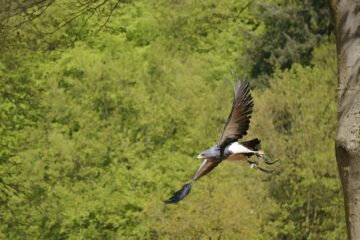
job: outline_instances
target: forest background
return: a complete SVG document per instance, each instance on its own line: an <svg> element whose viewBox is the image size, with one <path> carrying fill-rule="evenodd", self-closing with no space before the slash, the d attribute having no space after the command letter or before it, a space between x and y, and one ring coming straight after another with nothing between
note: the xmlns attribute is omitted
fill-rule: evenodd
<svg viewBox="0 0 360 240"><path fill-rule="evenodd" d="M336 53L327 0L240 0L172 1L158 0L98 1L64 0L2 1L0 16L0 239L297 239L346 239L342 193L336 167L334 144L336 125ZM247 139L258 137L271 160L280 160L273 174L267 175L249 168L248 164L225 163L197 183L189 197L178 205L165 206L162 201L189 180L198 166L197 154L214 143L221 131L232 102L232 91L224 77L231 78L231 69L250 80L255 107Z"/></svg>

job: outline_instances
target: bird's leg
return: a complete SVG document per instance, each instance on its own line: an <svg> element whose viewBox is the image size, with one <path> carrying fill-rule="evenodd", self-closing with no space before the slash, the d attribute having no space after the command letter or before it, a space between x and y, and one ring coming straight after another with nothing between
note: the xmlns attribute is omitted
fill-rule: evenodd
<svg viewBox="0 0 360 240"><path fill-rule="evenodd" d="M250 167L254 169L258 169L263 172L267 173L271 173L274 171L272 170L268 170L263 168L259 166L258 161L253 161L247 160L250 165Z"/></svg>
<svg viewBox="0 0 360 240"><path fill-rule="evenodd" d="M277 160L273 162L270 162L264 151L259 150L255 152L255 155L259 158L263 160L265 164L270 165L274 164L275 163L279 161Z"/></svg>
<svg viewBox="0 0 360 240"><path fill-rule="evenodd" d="M254 168L256 168L265 173L271 173L274 171L272 170L268 170L263 168L258 165Z"/></svg>
<svg viewBox="0 0 360 240"><path fill-rule="evenodd" d="M250 165L255 164L253 165L258 165L258 161L253 161L247 160L247 161Z"/></svg>

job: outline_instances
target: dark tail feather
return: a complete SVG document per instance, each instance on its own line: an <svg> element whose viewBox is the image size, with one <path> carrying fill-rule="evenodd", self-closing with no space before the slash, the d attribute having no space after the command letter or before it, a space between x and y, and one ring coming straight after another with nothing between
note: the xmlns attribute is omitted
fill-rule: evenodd
<svg viewBox="0 0 360 240"><path fill-rule="evenodd" d="M261 141L257 138L253 139L248 141L240 142L240 144L252 150L257 150L261 147L260 146Z"/></svg>
<svg viewBox="0 0 360 240"><path fill-rule="evenodd" d="M177 203L186 197L190 192L192 184L192 182L185 184L180 190L174 193L172 197L167 200L164 201L165 204L170 204Z"/></svg>

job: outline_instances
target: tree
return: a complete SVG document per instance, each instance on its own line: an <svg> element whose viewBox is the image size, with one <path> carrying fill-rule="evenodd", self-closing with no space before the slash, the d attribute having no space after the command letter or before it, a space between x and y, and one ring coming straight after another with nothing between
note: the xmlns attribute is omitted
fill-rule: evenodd
<svg viewBox="0 0 360 240"><path fill-rule="evenodd" d="M346 215L347 231L349 239L360 239L360 175L360 110L360 89L359 85L360 77L360 1L356 0L341 0L339 1L331 0L330 3L333 19L336 27L336 38L338 65L338 127L336 139L336 154L339 173L343 189Z"/></svg>
<svg viewBox="0 0 360 240"><path fill-rule="evenodd" d="M95 0L83 1L79 0L73 1L37 0L23 1L25 0L14 1L0 0L1 9L0 10L0 51L4 52L10 49L30 49L33 51L40 48L48 50L53 50L60 46L69 46L79 39L83 39L85 28L94 18L96 23L93 27L91 31L96 33L106 27L111 17L117 9L121 8L123 5L132 3L128 0Z"/></svg>
<svg viewBox="0 0 360 240"><path fill-rule="evenodd" d="M342 204L342 195L332 143L336 132L336 71L335 44L315 41L310 41L319 32L314 28L302 38L303 20L315 28L318 20L310 20L317 15L322 30L328 17L321 18L323 12L329 14L326 0L308 1L302 6L300 0L267 0L269 4L281 2L278 11L290 11L289 14L272 14L269 25L253 11L257 1L211 0L201 1L131 0L20 0L16 1L0 0L0 61L0 239L194 239L209 238L242 239L335 240L342 239L345 234L344 210L334 207ZM261 138L264 149L272 160L282 160L274 166L275 173L269 175L251 170L247 164L226 163L199 183L187 200L178 205L164 206L161 201L192 175L199 163L193 158L217 138L229 109L224 105L231 104L232 92L224 78L235 65L240 76L252 70L253 59L248 59L246 51L254 42L245 33L260 37L272 31L273 38L267 35L271 52L290 47L281 34L282 30L296 41L295 58L288 58L294 63L286 69L277 64L272 65L275 74L269 77L269 87L258 88L254 79L250 78L255 105L250 132L246 139ZM48 8L40 16L30 20L44 9L48 3ZM292 16L292 24L287 24L287 16ZM119 1L118 5L107 22L112 9ZM314 6L315 15L306 6ZM293 11L286 3L296 7Z"/></svg>
<svg viewBox="0 0 360 240"><path fill-rule="evenodd" d="M315 49L311 67L304 67L297 63L288 70L282 72L279 68L270 80L270 88L260 91L254 91L255 103L255 110L252 120L252 129L255 129L257 136L261 136L262 146L272 160L280 160L280 164L275 167L276 171L269 176L268 184L265 188L269 191L268 197L273 200L275 206L263 223L263 239L309 240L313 239L336 240L342 239L345 234L345 224L339 221L344 217L344 210L335 207L342 204L342 195L335 162L335 154L332 145L336 132L336 104L334 100L336 95L336 72L334 71L336 64L335 46L331 44L325 44Z"/></svg>
<svg viewBox="0 0 360 240"><path fill-rule="evenodd" d="M257 35L253 38L254 44L248 50L248 60L252 60L252 66L249 73L251 77L256 79L256 86L270 86L269 80L278 66L281 70L290 69L294 63L299 63L304 66L310 66L312 59L312 53L314 48L327 41L331 32L329 16L327 5L327 0L307 1L293 0L263 1L258 1L255 7L257 16L255 19L260 27L264 29L259 36Z"/></svg>

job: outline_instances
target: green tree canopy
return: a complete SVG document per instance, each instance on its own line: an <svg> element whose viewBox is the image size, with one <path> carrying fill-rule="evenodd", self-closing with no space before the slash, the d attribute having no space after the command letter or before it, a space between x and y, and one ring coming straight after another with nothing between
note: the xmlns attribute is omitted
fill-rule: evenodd
<svg viewBox="0 0 360 240"><path fill-rule="evenodd" d="M77 11L80 3L94 5L100 1L53 1L42 15L14 30L9 29L29 15L18 15L5 22L8 12L1 10L0 67L0 238L7 239L201 239L205 238L242 239L344 239L343 213L333 151L335 127L335 51L327 32L328 16L323 7L323 2L269 1L262 8L256 1L210 0L202 2L190 1L107 1L94 12L89 11L62 25L63 19ZM187 199L176 206L164 206L162 200L192 176L199 163L195 158L198 153L215 142L226 119L232 100L232 90L224 78L231 76L230 69L242 76L249 73L255 105L248 138L259 137L271 160L281 160L271 175L251 170L247 164L226 163L198 182ZM34 9L49 1L29 1ZM3 1L8 8L12 1Z"/></svg>

